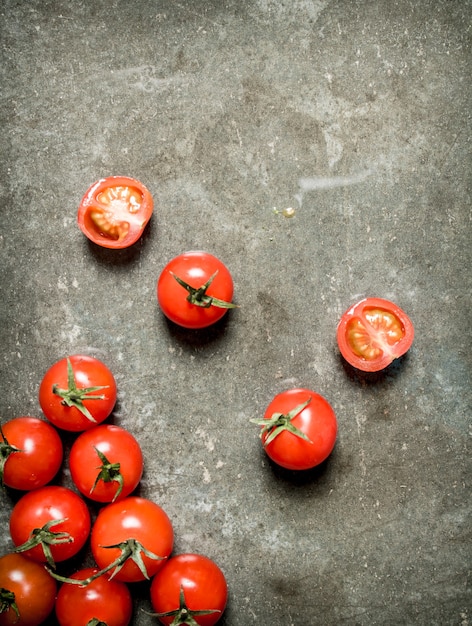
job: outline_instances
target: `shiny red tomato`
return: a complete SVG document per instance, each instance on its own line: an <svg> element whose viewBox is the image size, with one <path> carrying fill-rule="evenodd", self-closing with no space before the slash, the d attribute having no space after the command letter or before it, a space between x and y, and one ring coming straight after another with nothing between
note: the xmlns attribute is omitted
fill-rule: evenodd
<svg viewBox="0 0 472 626"><path fill-rule="evenodd" d="M337 328L337 340L340 352L346 361L355 368L368 372L377 372L388 366L392 361L406 353L412 344L414 336L414 328L410 319L402 309L388 300L377 298L366 298L353 306L344 313Z"/></svg>
<svg viewBox="0 0 472 626"><path fill-rule="evenodd" d="M131 496L108 505L101 509L93 526L91 536L91 549L96 562L101 569L110 568L113 579L124 582L138 582L152 577L166 561L172 551L174 534L171 522L164 510L152 501L140 497ZM142 557L143 569L135 561ZM119 544L123 544L123 548L113 547Z"/></svg>
<svg viewBox="0 0 472 626"><path fill-rule="evenodd" d="M304 470L313 468L323 462L331 453L335 444L337 433L337 420L331 405L320 395L307 389L295 388L276 395L267 408L263 419L251 420L261 426L261 439L267 454L274 462L283 467L292 470Z"/></svg>
<svg viewBox="0 0 472 626"><path fill-rule="evenodd" d="M74 355L60 360L50 367L42 379L39 390L39 402L46 418L55 426L67 431L80 432L91 428L103 421L110 415L116 402L117 392L115 379L106 365L94 357L82 355Z"/></svg>
<svg viewBox="0 0 472 626"><path fill-rule="evenodd" d="M19 554L11 553L0 557L0 626L38 626L43 623L53 610L56 596L57 584L42 565L31 560Z"/></svg>
<svg viewBox="0 0 472 626"><path fill-rule="evenodd" d="M69 463L72 479L78 490L87 497L98 502L108 502L117 501L127 496L137 487L143 472L143 457L141 449L137 441L132 434L119 426L102 424L80 434L71 447L69 458Z"/></svg>
<svg viewBox="0 0 472 626"><path fill-rule="evenodd" d="M0 477L3 484L11 488L25 491L44 486L54 478L62 464L63 454L63 447L61 439L58 433L49 423L34 417L21 416L4 423L0 430Z"/></svg>
<svg viewBox="0 0 472 626"><path fill-rule="evenodd" d="M135 179L122 176L112 176L96 182L88 189L80 204L78 212L78 224L83 233L94 243L107 248L121 249L131 246L140 238L153 213L153 200L149 191L142 183Z"/></svg>
<svg viewBox="0 0 472 626"><path fill-rule="evenodd" d="M213 626L221 617L226 606L228 593L226 580L224 574L215 562L204 556L196 554L180 554L168 560L155 576L152 581L150 591L152 605L162 624L182 625L189 623L195 623L201 626ZM194 622L190 622L189 618L193 618Z"/></svg>
<svg viewBox="0 0 472 626"><path fill-rule="evenodd" d="M157 287L157 299L162 312L173 322L183 327L197 329L208 327L222 318L228 309L237 307L231 303L233 295L233 281L230 273L226 266L216 257L206 252L198 251L190 251L182 254L172 259L164 268L158 280Z"/></svg>
<svg viewBox="0 0 472 626"><path fill-rule="evenodd" d="M102 575L85 586L65 582L61 587L57 596L55 611L60 626L86 626L93 623L94 619L101 622L107 626L127 626L131 620L133 608L131 593L125 584ZM94 575L99 571L95 568L88 568L79 571L72 575L70 579L83 580Z"/></svg>
<svg viewBox="0 0 472 626"><path fill-rule="evenodd" d="M20 498L13 508L10 518L10 534L17 551L21 551L26 556L38 562L47 562L53 567L56 562L63 561L77 554L84 545L89 535L91 526L90 513L83 499L70 489L60 486L46 486L28 492Z"/></svg>

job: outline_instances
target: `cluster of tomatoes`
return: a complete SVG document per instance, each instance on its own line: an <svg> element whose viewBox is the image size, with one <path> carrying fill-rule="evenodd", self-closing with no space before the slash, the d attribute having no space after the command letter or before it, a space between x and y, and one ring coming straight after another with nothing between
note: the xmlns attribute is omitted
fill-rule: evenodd
<svg viewBox="0 0 472 626"><path fill-rule="evenodd" d="M171 556L174 536L171 522L164 510L149 500L132 495L143 473L143 455L136 439L121 427L103 423L111 413L116 401L116 385L112 373L100 360L78 354L59 361L48 370L39 387L39 403L49 423L32 417L19 417L3 425L1 451L3 485L26 492L14 506L10 520L10 533L17 550L0 558L0 623L33 626L42 623L55 607L60 626L126 626L131 619L132 605L128 584L151 579L150 592L154 614L164 624L210 626L218 621L227 603L227 583L221 570L210 558L195 554ZM309 389L295 388L276 395L260 419L255 419L265 451L274 462L290 470L308 470L322 463L333 451L337 434L337 417L327 400ZM233 307L233 282L229 270L216 256L200 251L181 254L166 264L157 282L157 298L160 309L174 324L199 330L217 322ZM380 371L408 350L413 340L413 326L407 315L393 303L379 298L366 298L346 311L338 324L337 341L342 356L353 367L368 372ZM152 194L138 181L124 177L111 177L96 182L86 193L79 208L78 223L84 234L96 244L110 248L124 248L138 241L153 212ZM49 485L63 462L63 446L56 429L79 433L70 450L69 463L71 478L79 494L65 487ZM75 572L68 578L56 574L56 564L77 554L89 539L96 567ZM92 525L86 498L103 505ZM63 583L58 592L56 581Z"/></svg>

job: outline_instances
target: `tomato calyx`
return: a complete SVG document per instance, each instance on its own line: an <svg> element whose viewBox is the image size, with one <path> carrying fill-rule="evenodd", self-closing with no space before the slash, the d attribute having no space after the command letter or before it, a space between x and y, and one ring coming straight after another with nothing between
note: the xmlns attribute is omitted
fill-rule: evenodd
<svg viewBox="0 0 472 626"><path fill-rule="evenodd" d="M21 616L16 602L15 594L11 591L2 587L0 590L0 614L8 612L11 608L17 616L16 622L19 620Z"/></svg>
<svg viewBox="0 0 472 626"><path fill-rule="evenodd" d="M51 546L67 543L72 543L74 540L72 536L67 532L54 532L50 529L57 525L68 521L68 517L63 519L55 520L51 520L42 527L33 529L28 540L21 545L15 548L15 553L24 552L38 546L42 548L46 561L50 567L55 568L55 563L52 555Z"/></svg>
<svg viewBox="0 0 472 626"><path fill-rule="evenodd" d="M92 395L97 391L107 388L109 386L94 386L86 388L78 388L76 384L74 373L71 361L67 357L67 379L68 389L62 389L55 383L52 388L53 393L61 397L62 399L61 405L62 404L68 407L75 407L91 422L96 423L95 419L87 408L83 403L84 400L102 400L106 397L103 395Z"/></svg>
<svg viewBox="0 0 472 626"><path fill-rule="evenodd" d="M0 425L0 437L4 440L0 442L0 484L3 489L4 487L4 470L6 462L11 454L15 453L22 452L20 449L10 444L5 436Z"/></svg>
<svg viewBox="0 0 472 626"><path fill-rule="evenodd" d="M197 289L191 286L172 272L170 273L173 277L182 287L188 291L187 301L199 307L206 308L213 306L220 308L228 309L237 308L237 305L225 301L211 296L206 293L211 284L218 273L218 269L202 286Z"/></svg>
<svg viewBox="0 0 472 626"><path fill-rule="evenodd" d="M209 615L215 613L221 613L221 611L217 609L199 610L190 610L186 604L183 586L180 587L179 602L179 607L176 609L171 611L160 613L148 613L148 614L158 618L165 617L172 617L174 618L170 625L171 626L199 626L198 622L194 619L194 616L198 616Z"/></svg>
<svg viewBox="0 0 472 626"><path fill-rule="evenodd" d="M85 625L88 626L107 626L106 622L103 621L97 618L93 618Z"/></svg>
<svg viewBox="0 0 472 626"><path fill-rule="evenodd" d="M112 500L113 503L121 493L124 486L124 480L120 470L121 467L119 462L114 463L110 463L105 454L95 447L95 450L102 464L95 469L100 470L90 491L92 493L101 479L104 483L117 482L118 484L118 488Z"/></svg>
<svg viewBox="0 0 472 626"><path fill-rule="evenodd" d="M297 406L286 414L276 412L272 414L271 418L253 419L250 421L263 427L259 436L263 441L264 447L271 443L278 435L285 431L289 432L296 436L301 438L310 443L312 443L306 434L292 424L292 420L312 401L310 396L305 402Z"/></svg>
<svg viewBox="0 0 472 626"><path fill-rule="evenodd" d="M118 549L122 552L116 559L104 568L85 579L74 579L61 576L50 570L48 570L51 576L55 579L61 582L65 582L82 586L86 586L96 579L112 570L114 570L109 578L112 579L122 568L129 558L136 564L143 575L148 580L150 579L142 555L154 560L164 560L168 557L162 557L155 554L148 550L137 540L131 538L117 544L102 547L108 549Z"/></svg>

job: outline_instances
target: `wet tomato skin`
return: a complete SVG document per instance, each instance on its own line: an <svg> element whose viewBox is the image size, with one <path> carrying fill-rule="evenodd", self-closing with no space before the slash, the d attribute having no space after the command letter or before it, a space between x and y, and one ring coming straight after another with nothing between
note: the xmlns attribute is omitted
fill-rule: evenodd
<svg viewBox="0 0 472 626"><path fill-rule="evenodd" d="M60 626L87 626L94 618L109 626L127 626L131 620L133 607L131 594L128 588L124 583L109 579L106 575L102 575L85 586L65 582L61 587L57 596L55 611ZM70 579L84 580L98 572L98 568L88 568L75 572Z"/></svg>
<svg viewBox="0 0 472 626"><path fill-rule="evenodd" d="M26 491L44 486L52 480L60 469L63 458L63 446L61 438L53 426L47 422L34 417L22 416L13 419L2 425L3 438L0 433L0 442L7 440L9 446L16 448L19 451L10 453L5 463L3 477L4 485L17 490Z"/></svg>
<svg viewBox="0 0 472 626"><path fill-rule="evenodd" d="M133 178L124 176L111 176L95 182L87 191L80 202L77 219L79 227L88 239L100 246L112 249L121 249L129 247L138 241L151 217L153 212L153 198L148 189L139 181Z"/></svg>
<svg viewBox="0 0 472 626"><path fill-rule="evenodd" d="M337 342L341 354L348 363L355 368L367 372L377 372L382 370L407 352L411 346L414 338L414 329L412 321L402 309L391 301L380 298L369 297L358 302L347 310L341 317L337 330Z"/></svg>
<svg viewBox="0 0 472 626"><path fill-rule="evenodd" d="M43 623L53 610L56 596L57 586L56 582L48 573L43 565L31 560L20 554L10 553L0 557L0 589L12 592L18 609L19 615L11 607L0 613L0 626L38 626Z"/></svg>

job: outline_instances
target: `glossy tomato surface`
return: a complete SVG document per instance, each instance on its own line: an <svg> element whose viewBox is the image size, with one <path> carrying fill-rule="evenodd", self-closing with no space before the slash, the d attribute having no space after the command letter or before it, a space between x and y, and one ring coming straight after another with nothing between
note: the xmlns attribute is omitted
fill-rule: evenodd
<svg viewBox="0 0 472 626"><path fill-rule="evenodd" d="M44 486L54 478L61 466L63 458L63 447L61 439L56 430L47 422L34 417L22 416L13 419L3 424L0 436L0 447L3 451L2 458L7 457L3 469L3 482L6 486L16 489L25 491Z"/></svg>
<svg viewBox="0 0 472 626"><path fill-rule="evenodd" d="M196 305L188 300L189 293L174 277L179 278L196 290L200 289L211 277L216 275L206 291L206 295L230 304L233 296L233 281L230 273L226 266L216 257L209 253L201 251L190 251L173 258L164 268L159 277L157 285L157 299L162 312L173 322L183 327L196 329L208 327L222 318L228 309L212 304L206 307Z"/></svg>
<svg viewBox="0 0 472 626"><path fill-rule="evenodd" d="M74 355L62 359L51 366L42 379L39 390L39 400L42 411L46 417L54 426L67 431L79 432L92 428L107 418L111 413L116 402L117 393L116 384L113 374L105 364L94 357L83 355ZM69 362L73 375L73 381L70 374ZM69 402L64 396L70 395Z"/></svg>
<svg viewBox="0 0 472 626"><path fill-rule="evenodd" d="M405 312L395 304L387 300L379 298L366 298L353 306L343 314L337 329L337 340L340 352L346 361L355 368L368 372L374 372L382 370L390 364L397 358L405 354L411 346L414 338L414 330L412 322Z"/></svg>
<svg viewBox="0 0 472 626"><path fill-rule="evenodd" d="M131 246L140 238L153 212L153 199L147 188L139 181L130 177L118 176L112 176L98 181L89 188L82 199L78 212L78 224L83 233L94 243L107 248L121 249Z"/></svg>
<svg viewBox="0 0 472 626"><path fill-rule="evenodd" d="M128 588L125 584L102 575L85 586L65 582L61 587L57 596L55 611L60 626L87 626L94 618L109 626L127 626L131 620L133 608L131 594ZM84 580L98 572L97 568L86 568L75 573L69 578L79 580Z"/></svg>
<svg viewBox="0 0 472 626"><path fill-rule="evenodd" d="M174 536L171 521L163 509L153 502L144 498L130 496L122 500L107 505L101 509L93 526L91 536L91 547L94 558L100 569L104 569L116 560L120 555L120 549L111 547L131 539L140 543L143 548L159 558L153 558L141 552L142 559L149 579L157 572L171 554ZM129 557L121 569L113 576L114 580L125 582L138 582L146 579L136 563ZM116 571L112 568L111 575Z"/></svg>
<svg viewBox="0 0 472 626"><path fill-rule="evenodd" d="M203 555L193 554L180 554L168 560L152 580L150 592L153 609L157 613L171 613L180 608L180 596L182 588L186 608L199 626L212 626L220 619L226 606L228 593L226 580L224 574L216 563ZM173 616L159 617L162 624L172 624ZM192 615L196 611L216 611L205 615Z"/></svg>
<svg viewBox="0 0 472 626"><path fill-rule="evenodd" d="M132 434L119 426L103 424L79 434L71 448L69 458L69 463L72 479L77 488L84 496L99 502L110 502L121 499L127 496L137 487L143 472L143 455L139 444Z"/></svg>
<svg viewBox="0 0 472 626"><path fill-rule="evenodd" d="M13 542L17 548L26 545L34 530L43 529L47 524L51 533L58 534L64 533L64 540L50 546L53 563L63 561L77 554L84 545L90 533L91 522L89 510L81 497L66 487L50 485L28 492L20 498L13 508L10 518L10 532ZM42 545L38 545L21 552L26 556L38 562L46 562L46 557Z"/></svg>
<svg viewBox="0 0 472 626"><path fill-rule="evenodd" d="M0 593L2 608L4 608L0 614L0 626L38 626L43 623L53 610L56 596L57 584L45 569L44 565L38 563L19 554L11 553L0 557ZM5 600L5 595L14 594L13 598ZM11 602L15 603L18 613L11 607Z"/></svg>
<svg viewBox="0 0 472 626"><path fill-rule="evenodd" d="M325 398L310 390L302 388L294 388L276 395L266 409L263 421L272 419L276 416L288 417L291 412L296 414L287 422L307 438L304 438L285 428L279 430L278 435L273 428L262 432L262 441L266 453L277 464L287 469L294 470L304 470L313 468L323 462L331 453L335 444L337 433L337 421L334 411ZM271 433L274 438L268 443ZM295 411L305 404L304 408Z"/></svg>

